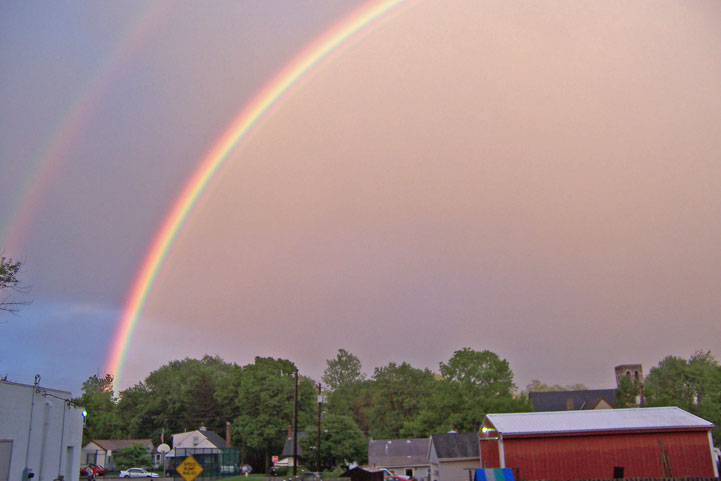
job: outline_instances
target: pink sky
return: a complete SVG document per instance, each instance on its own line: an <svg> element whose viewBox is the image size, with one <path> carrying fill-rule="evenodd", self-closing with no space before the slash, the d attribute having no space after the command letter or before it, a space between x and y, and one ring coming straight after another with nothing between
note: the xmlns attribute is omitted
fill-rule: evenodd
<svg viewBox="0 0 721 481"><path fill-rule="evenodd" d="M270 116L206 194L181 233L156 281L129 353L124 383L133 384L172 359L213 354L244 364L257 355L290 358L307 374L317 378L340 347L359 355L367 371L395 360L434 369L460 348L489 349L509 360L520 388L532 380L610 388L615 364L642 362L647 370L668 354L687 356L699 349L721 353L719 286L721 282L721 134L721 5L715 2L534 2L420 1L355 41L309 77ZM62 220L75 222L76 232L60 238L80 269L78 286L52 287L63 275L44 272L41 283L50 298L78 298L119 308L144 248L183 179L255 88L292 54L347 10L331 11L313 27L275 42L261 24L235 29L222 8L201 17L185 4L166 24L106 101L115 121L103 115L75 150L79 158L58 182L43 215L49 220L31 232L26 255L36 263L54 249L45 242ZM138 189L149 210L116 202L123 198L117 175L127 180L128 198ZM105 275L114 277L112 292L101 288ZM84 255L103 265L101 275ZM137 97L149 100L144 112Z"/></svg>

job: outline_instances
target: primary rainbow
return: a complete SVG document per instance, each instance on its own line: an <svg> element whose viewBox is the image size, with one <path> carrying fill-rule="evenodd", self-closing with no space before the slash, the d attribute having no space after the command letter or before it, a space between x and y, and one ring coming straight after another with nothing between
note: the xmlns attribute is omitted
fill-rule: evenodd
<svg viewBox="0 0 721 481"><path fill-rule="evenodd" d="M105 371L114 374L116 392L122 377L126 355L141 313L158 272L164 261L177 235L200 197L223 164L237 152L242 142L264 116L282 97L295 84L323 59L358 33L368 28L402 4L411 0L375 0L364 5L324 33L281 70L251 101L238 115L202 160L173 204L168 214L156 234L131 287L107 357Z"/></svg>

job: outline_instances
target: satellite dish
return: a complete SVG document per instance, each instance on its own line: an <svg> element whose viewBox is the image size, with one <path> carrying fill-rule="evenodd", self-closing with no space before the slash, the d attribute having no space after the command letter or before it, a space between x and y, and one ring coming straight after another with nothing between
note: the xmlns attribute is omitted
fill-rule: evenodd
<svg viewBox="0 0 721 481"><path fill-rule="evenodd" d="M170 450L170 448L168 444L163 443L157 447L157 451L162 454L165 454L169 452Z"/></svg>

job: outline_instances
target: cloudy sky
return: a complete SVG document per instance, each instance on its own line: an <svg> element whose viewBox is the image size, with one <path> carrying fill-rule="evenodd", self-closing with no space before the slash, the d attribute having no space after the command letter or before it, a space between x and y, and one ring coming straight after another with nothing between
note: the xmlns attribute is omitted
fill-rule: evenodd
<svg viewBox="0 0 721 481"><path fill-rule="evenodd" d="M341 346L359 356L367 372L393 361L434 369L462 347L492 350L509 361L521 389L534 378L549 383L612 387L615 364L641 362L647 370L669 353L686 357L700 348L721 355L721 3L714 0L687 2L410 0L336 50L283 97L223 167L185 222L159 271L129 348L120 388L134 384L170 360L214 354L243 365L259 355L294 360L304 374L317 378ZM354 0L133 2L0 2L0 251L22 262L27 304L17 315L0 314L0 375L29 384L38 372L44 385L78 391L83 380L103 371L124 304L152 240L193 171L245 105L304 48L366 3Z"/></svg>

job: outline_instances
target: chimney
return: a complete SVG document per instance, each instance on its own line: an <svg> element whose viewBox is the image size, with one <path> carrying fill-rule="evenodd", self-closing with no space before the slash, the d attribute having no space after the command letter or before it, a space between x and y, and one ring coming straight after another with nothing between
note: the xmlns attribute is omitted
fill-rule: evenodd
<svg viewBox="0 0 721 481"><path fill-rule="evenodd" d="M231 446L231 426L230 422L226 421L226 448L230 448Z"/></svg>
<svg viewBox="0 0 721 481"><path fill-rule="evenodd" d="M288 429L287 439L291 440L292 438L292 426L290 425L289 424Z"/></svg>

